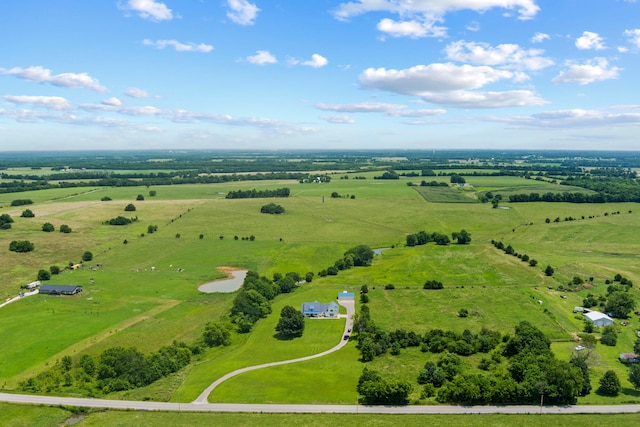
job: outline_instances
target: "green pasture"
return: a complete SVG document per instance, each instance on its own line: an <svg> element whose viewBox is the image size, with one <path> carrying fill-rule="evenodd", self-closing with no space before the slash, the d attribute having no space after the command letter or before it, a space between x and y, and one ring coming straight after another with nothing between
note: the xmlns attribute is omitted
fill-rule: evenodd
<svg viewBox="0 0 640 427"><path fill-rule="evenodd" d="M15 220L11 229L0 231L0 301L17 294L20 286L36 279L37 270L79 262L84 251L90 250L95 257L80 269L53 276L50 283L82 285L85 291L74 298L32 296L0 309L0 386L11 389L21 380L47 367L64 355L96 354L113 345L133 345L147 352L176 340L195 341L208 321L227 320L234 294L201 294L197 285L225 276L216 267L227 266L257 270L260 274L317 272L332 265L349 248L359 244L391 248L375 258L371 267L341 271L337 277L321 278L273 301L273 314L257 323L249 335L234 335L231 347L209 349L197 363L144 389L121 393L125 397L189 402L217 378L239 367L304 356L331 348L341 339L343 321L309 321L303 338L282 342L273 337L281 307L311 300L330 301L342 289L358 290L363 283L369 285L371 313L377 325L423 332L432 328L477 331L483 326L509 333L520 320L529 320L551 337L557 354L568 359L574 345L570 340L583 326L571 311L590 292L606 292L604 281L619 273L640 285L640 243L633 238L640 230L640 212L635 204L500 203L508 209L493 209L489 203L428 202L406 183L416 177L389 181L371 179L380 172L366 172L367 180L335 179L326 184L302 184L292 181L265 181L179 186L56 189L14 194L0 194L0 213L9 213ZM303 363L251 372L228 381L212 394L211 401L352 403L355 399L355 384L362 368L352 342L338 353ZM514 177L467 177L474 191L512 191L517 192L578 191L548 183ZM625 368L617 362L618 353L628 350L640 325L633 317L614 348L597 347L592 383L597 389L597 379L608 369L615 369L622 379ZM471 245L404 247L405 235L423 230L448 234L465 229L472 234ZM224 200L227 191L242 189L271 189L291 187L291 198ZM556 289L576 276L595 278L596 288L562 296ZM492 238L513 246L517 252L539 260L535 268L492 247ZM7 251L10 240L34 241L35 251L23 255ZM117 216L138 216L138 223L120 227L104 225L105 220ZM284 215L261 215L260 206L273 200L286 208ZM72 234L41 232L43 222L72 226ZM444 290L422 290L425 280L442 280ZM10 201L21 197L34 200L30 206L9 207ZM605 404L611 400L592 394L584 399L585 403ZM394 360L413 366L418 362L404 352ZM18 218L27 207L36 214L36 218ZM549 264L557 270L552 278L541 272ZM467 319L456 316L461 307L472 313ZM629 391L614 404L637 398ZM123 212L127 203L135 204L136 212ZM147 234L148 225L158 225L157 233ZM332 191L346 197L330 198ZM144 194L145 200L135 201L137 194ZM156 197L148 197L149 190L157 191ZM561 222L544 223L559 216ZM396 289L383 290L391 282ZM100 202L105 195L114 200ZM253 235L256 241L241 239Z"/></svg>
<svg viewBox="0 0 640 427"><path fill-rule="evenodd" d="M434 203L477 203L478 201L470 191L464 189L464 187L447 187L415 186L413 187L427 202Z"/></svg>

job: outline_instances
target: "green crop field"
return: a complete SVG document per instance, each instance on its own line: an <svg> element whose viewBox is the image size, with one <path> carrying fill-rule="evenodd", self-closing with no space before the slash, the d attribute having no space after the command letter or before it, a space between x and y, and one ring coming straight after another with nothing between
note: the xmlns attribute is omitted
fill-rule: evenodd
<svg viewBox="0 0 640 427"><path fill-rule="evenodd" d="M77 270L53 275L49 283L84 286L83 293L70 297L32 296L0 308L0 388L14 392L20 382L51 367L64 356L97 355L109 347L134 345L147 353L175 341L196 342L209 321L227 322L234 294L202 294L197 285L225 276L218 267L248 268L270 277L275 273L319 271L332 265L349 248L363 243L373 248L390 248L374 258L373 266L341 271L337 276L317 277L292 293L278 296L272 303L273 314L257 323L250 334L233 333L231 346L208 349L191 365L146 387L110 394L113 398L190 401L217 378L238 368L313 354L333 347L341 338L344 320L308 321L303 337L290 341L276 340L274 329L282 307L315 300L329 302L342 290L358 291L365 283L369 288L371 316L384 329L404 329L422 333L433 328L477 332L484 327L511 334L516 323L526 319L550 337L557 357L568 360L584 322L571 311L589 293L605 295L606 281L618 273L640 284L640 242L633 238L640 230L640 215L635 204L501 203L498 209L477 200L478 192L518 193L586 190L515 177L468 176L469 188L410 187L408 176L398 180L373 180L380 172L352 173L368 179L333 179L331 183L301 184L296 181L268 181L166 186L66 188L0 195L0 209L15 220L10 230L0 230L0 301L17 295L21 286L36 280L38 270L79 263L85 250L93 252L93 259ZM364 365L353 342L335 354L303 363L254 371L223 383L210 397L210 402L283 403L355 403L355 386ZM604 404L639 403L640 397L627 380L627 368L616 361L620 352L631 351L639 323L636 315L620 330L617 347L595 346L591 380L594 386L607 369L615 369L624 385L619 397L606 397L591 393L577 403ZM432 357L416 350L377 358L370 366L413 383L412 400L419 401L418 369ZM290 187L290 198L273 200L287 209L284 215L261 215L259 208L271 199L224 199L227 191ZM405 247L405 236L422 230L450 235L465 228L472 235L470 245ZM155 414L133 414L108 411L86 415L85 425L119 425L120 419L144 425L154 423ZM215 419L234 425L242 419L230 414L176 414L193 425ZM495 248L490 242L497 239L539 262L536 268ZM572 292L557 291L575 276L594 278L595 287ZM8 251L9 241L25 239L34 243L35 251L22 254ZM119 215L139 218L128 226L105 226L104 221ZM513 425L506 416L476 417L492 425ZM439 280L445 285L443 290L423 290L426 280ZM32 199L32 205L11 207L12 199ZM53 420L64 416L58 410L41 408ZM56 231L47 234L40 229L45 221L54 224ZM377 417L379 425L397 422L397 417ZM19 217L27 206L37 215L33 218ZM410 425L426 418L405 417L402 424ZM465 361L474 370L479 358L476 354ZM74 229L68 234L57 232L62 223ZM555 267L553 278L543 274L546 265ZM325 416L342 424L347 416ZM129 202L136 206L136 212L123 211ZM469 310L469 318L457 316L462 308ZM292 423L283 414L280 425ZM470 418L461 417L458 425L464 425ZM630 293L639 300L636 285ZM149 235L150 224L159 228Z"/></svg>

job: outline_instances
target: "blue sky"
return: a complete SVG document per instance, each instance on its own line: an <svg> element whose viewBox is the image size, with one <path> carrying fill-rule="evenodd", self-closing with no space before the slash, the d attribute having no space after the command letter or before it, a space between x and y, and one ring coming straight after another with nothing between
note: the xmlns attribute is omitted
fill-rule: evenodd
<svg viewBox="0 0 640 427"><path fill-rule="evenodd" d="M487 148L505 149L636 150L640 148L640 1L632 0L44 0L2 0L0 8L0 150L101 149L430 149Z"/></svg>

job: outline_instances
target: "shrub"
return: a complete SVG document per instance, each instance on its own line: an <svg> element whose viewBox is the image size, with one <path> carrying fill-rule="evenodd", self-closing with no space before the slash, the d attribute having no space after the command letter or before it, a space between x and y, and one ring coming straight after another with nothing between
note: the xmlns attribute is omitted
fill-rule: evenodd
<svg viewBox="0 0 640 427"><path fill-rule="evenodd" d="M463 318L468 317L469 313L467 309L463 308L459 310L458 315L459 317Z"/></svg>
<svg viewBox="0 0 640 427"><path fill-rule="evenodd" d="M16 199L11 202L11 206L19 206L33 204L33 201L29 199Z"/></svg>
<svg viewBox="0 0 640 427"><path fill-rule="evenodd" d="M29 209L25 209L20 216L24 218L31 218L35 217L35 214Z"/></svg>
<svg viewBox="0 0 640 427"><path fill-rule="evenodd" d="M38 281L43 281L50 280L50 276L51 276L49 271L42 269L38 271L37 278Z"/></svg>
<svg viewBox="0 0 640 427"><path fill-rule="evenodd" d="M125 211L129 212L136 211L136 209L135 205L131 204L129 204L124 208L124 212Z"/></svg>
<svg viewBox="0 0 640 427"><path fill-rule="evenodd" d="M51 265L53 266L50 266L49 270L52 275L56 275L60 273L60 267L56 265Z"/></svg>
<svg viewBox="0 0 640 427"><path fill-rule="evenodd" d="M42 225L42 231L47 232L53 232L55 229L54 225L48 222Z"/></svg>
<svg viewBox="0 0 640 427"><path fill-rule="evenodd" d="M138 194L136 198L136 200L140 201L144 200L144 196L142 194Z"/></svg>
<svg viewBox="0 0 640 427"><path fill-rule="evenodd" d="M110 201L112 200L109 196L105 196L101 198L101 201Z"/></svg>
<svg viewBox="0 0 640 427"><path fill-rule="evenodd" d="M63 224L62 226L61 224L59 231L63 233L71 233L72 231L71 227L65 224Z"/></svg>
<svg viewBox="0 0 640 427"><path fill-rule="evenodd" d="M91 261L93 259L93 255L92 252L88 251L85 251L82 257L83 262L84 261Z"/></svg>
<svg viewBox="0 0 640 427"><path fill-rule="evenodd" d="M152 197L156 196L157 192L154 190L150 190L149 192L149 196Z"/></svg>
<svg viewBox="0 0 640 427"><path fill-rule="evenodd" d="M385 285L384 289L387 290L391 290L395 289L395 286L392 284L389 284Z"/></svg>
<svg viewBox="0 0 640 427"><path fill-rule="evenodd" d="M0 217L0 229L10 229L11 227L11 223L15 222L14 221L9 214L1 214Z"/></svg>
<svg viewBox="0 0 640 427"><path fill-rule="evenodd" d="M423 289L443 289L443 283L439 281L433 280L429 280L424 284Z"/></svg>
<svg viewBox="0 0 640 427"><path fill-rule="evenodd" d="M274 214L281 214L285 212L285 208L280 205L274 203L270 203L262 206L260 211L261 213Z"/></svg>
<svg viewBox="0 0 640 427"><path fill-rule="evenodd" d="M19 241L12 241L9 246L9 250L12 251L20 253L29 252L34 250L34 244L26 240L23 240Z"/></svg>

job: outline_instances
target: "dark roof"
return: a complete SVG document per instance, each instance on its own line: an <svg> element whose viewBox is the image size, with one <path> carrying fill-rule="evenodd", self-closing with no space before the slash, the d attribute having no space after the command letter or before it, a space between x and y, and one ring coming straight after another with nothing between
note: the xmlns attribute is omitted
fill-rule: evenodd
<svg viewBox="0 0 640 427"><path fill-rule="evenodd" d="M82 287L73 285L59 285L49 284L47 285L42 285L39 289L39 293L43 294L62 295L72 295L82 291Z"/></svg>

